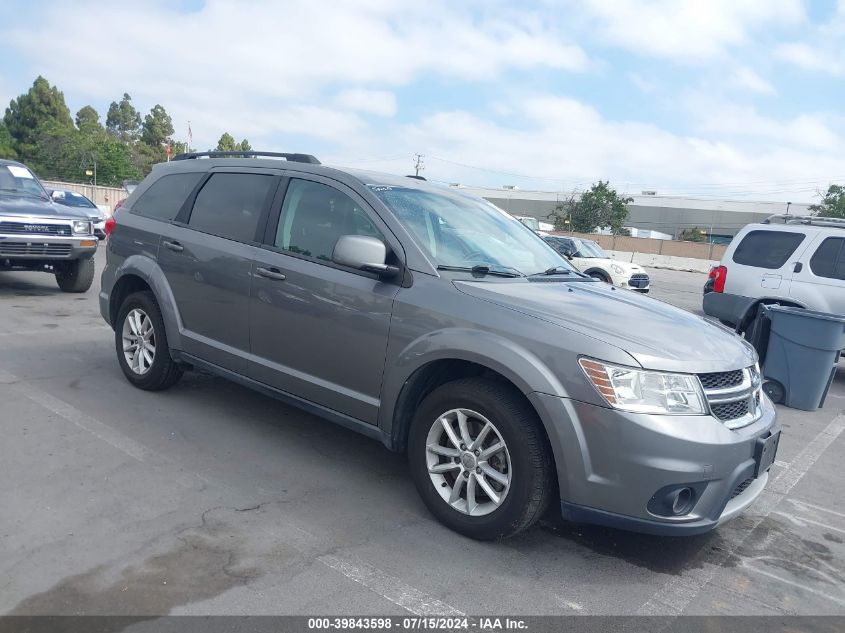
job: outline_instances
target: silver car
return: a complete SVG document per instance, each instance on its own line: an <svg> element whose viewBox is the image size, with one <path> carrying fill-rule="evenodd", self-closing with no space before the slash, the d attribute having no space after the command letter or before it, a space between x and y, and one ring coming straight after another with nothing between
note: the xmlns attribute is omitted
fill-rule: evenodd
<svg viewBox="0 0 845 633"><path fill-rule="evenodd" d="M154 168L111 220L100 300L102 315L114 329L117 360L129 382L151 392L173 386L187 368L201 368L285 401L383 442L391 450L407 452L415 485L429 510L448 527L478 540L508 537L528 527L552 507L568 519L660 534L694 534L709 530L743 511L764 489L780 436L774 408L761 391L755 351L731 331L658 301L617 289L578 272L529 228L485 201L419 179L326 167L307 154L188 154Z"/></svg>

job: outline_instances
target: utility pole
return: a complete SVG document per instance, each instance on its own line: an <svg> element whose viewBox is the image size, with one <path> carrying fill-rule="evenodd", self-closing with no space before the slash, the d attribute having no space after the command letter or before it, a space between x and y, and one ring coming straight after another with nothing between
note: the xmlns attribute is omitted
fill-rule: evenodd
<svg viewBox="0 0 845 633"><path fill-rule="evenodd" d="M787 202L786 209L786 215L789 215L789 208L791 204L791 202Z"/></svg>
<svg viewBox="0 0 845 633"><path fill-rule="evenodd" d="M420 175L420 171L424 170L425 167L423 162L424 154L418 153L415 156L415 166L414 164L415 171L415 175L418 176Z"/></svg>

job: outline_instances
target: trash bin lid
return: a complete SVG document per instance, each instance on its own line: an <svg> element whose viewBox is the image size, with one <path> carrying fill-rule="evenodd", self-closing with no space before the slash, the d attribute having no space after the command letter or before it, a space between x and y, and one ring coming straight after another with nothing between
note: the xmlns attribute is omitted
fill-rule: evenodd
<svg viewBox="0 0 845 633"><path fill-rule="evenodd" d="M812 319L822 319L841 323L845 323L845 315L839 315L831 313L826 313L792 306L770 305L766 305L765 309L770 312L776 312L789 314L806 317Z"/></svg>

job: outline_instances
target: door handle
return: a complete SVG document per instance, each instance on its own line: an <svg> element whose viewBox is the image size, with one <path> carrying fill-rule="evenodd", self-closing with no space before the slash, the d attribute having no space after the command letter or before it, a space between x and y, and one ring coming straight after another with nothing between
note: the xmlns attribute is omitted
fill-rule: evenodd
<svg viewBox="0 0 845 633"><path fill-rule="evenodd" d="M286 279L286 276L277 269L270 269L262 267L258 267L256 270L257 275L267 278L281 281Z"/></svg>
<svg viewBox="0 0 845 633"><path fill-rule="evenodd" d="M184 251L184 247L177 242L173 241L163 241L164 246L170 250L176 252L180 252Z"/></svg>

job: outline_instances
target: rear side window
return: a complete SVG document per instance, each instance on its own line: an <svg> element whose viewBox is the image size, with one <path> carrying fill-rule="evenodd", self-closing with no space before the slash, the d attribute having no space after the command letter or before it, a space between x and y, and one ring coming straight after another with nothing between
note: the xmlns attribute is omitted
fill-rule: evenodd
<svg viewBox="0 0 845 633"><path fill-rule="evenodd" d="M845 238L828 238L823 241L810 260L810 266L813 273L817 276L836 279L845 280L845 248L842 247L845 242Z"/></svg>
<svg viewBox="0 0 845 633"><path fill-rule="evenodd" d="M175 174L164 176L152 184L138 199L132 206L132 212L150 218L167 221L173 220L189 195L203 176L203 172L193 172Z"/></svg>
<svg viewBox="0 0 845 633"><path fill-rule="evenodd" d="M737 247L733 255L733 261L738 264L769 269L778 269L782 267L804 239L804 233L779 231L755 230L750 232L745 236Z"/></svg>
<svg viewBox="0 0 845 633"><path fill-rule="evenodd" d="M206 233L241 242L254 242L258 222L272 192L272 188L277 179L271 175L235 173L216 173L209 178L197 195L188 223L190 227Z"/></svg>

